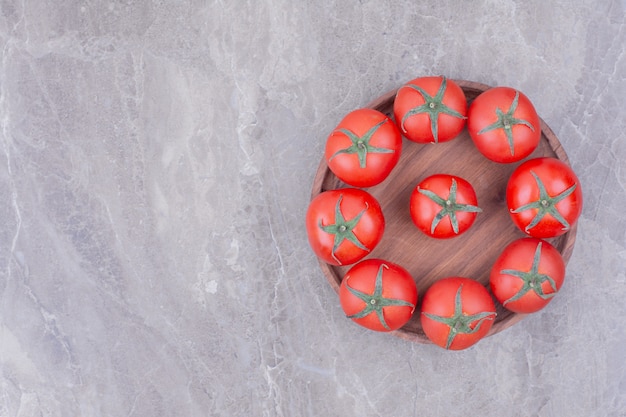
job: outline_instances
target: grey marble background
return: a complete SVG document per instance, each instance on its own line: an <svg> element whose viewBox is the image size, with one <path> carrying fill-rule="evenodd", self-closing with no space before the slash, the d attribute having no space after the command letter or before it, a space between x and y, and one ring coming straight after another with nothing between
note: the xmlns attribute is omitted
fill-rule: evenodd
<svg viewBox="0 0 626 417"><path fill-rule="evenodd" d="M431 1L188 1L0 0L0 416L388 416L626 416L626 108L625 0ZM303 221L313 180L328 133L345 114L417 75L441 75L509 86L525 91L562 142L582 182L586 199L576 245L562 292L547 309L465 351L455 353L367 331L347 320L308 246Z"/></svg>

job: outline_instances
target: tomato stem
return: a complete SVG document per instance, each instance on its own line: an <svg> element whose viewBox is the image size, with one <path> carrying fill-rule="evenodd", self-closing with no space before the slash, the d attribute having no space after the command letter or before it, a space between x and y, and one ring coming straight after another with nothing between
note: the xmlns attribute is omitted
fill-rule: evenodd
<svg viewBox="0 0 626 417"><path fill-rule="evenodd" d="M471 334L477 332L485 320L495 320L496 313L491 311L481 312L469 315L463 312L463 307L461 294L462 292L463 284L460 284L455 296L455 307L453 315L450 317L446 317L428 313L422 312L427 318L445 324L450 328L446 342L445 349L449 349L458 334Z"/></svg>
<svg viewBox="0 0 626 417"><path fill-rule="evenodd" d="M359 248L368 252L371 250L359 241L353 230L369 207L367 203L365 204L365 208L349 221L345 219L341 210L341 204L343 197L343 193L338 199L335 208L335 224L323 225L321 219L318 225L324 232L334 235L333 247L331 253L332 257L340 266L342 264L335 254L341 244L346 240L349 241Z"/></svg>
<svg viewBox="0 0 626 417"><path fill-rule="evenodd" d="M530 271L524 272L524 271L509 269L501 270L499 273L514 276L522 280L523 284L517 293L502 303L505 307L510 302L516 301L526 295L529 291L533 291L538 296L543 299L548 299L553 297L558 292L556 284L553 278L546 274L542 274L538 272L541 256L542 242L539 242L535 251L532 265ZM548 293L544 293L542 286L543 282L549 282L552 292Z"/></svg>
<svg viewBox="0 0 626 417"><path fill-rule="evenodd" d="M368 153L394 153L394 150L370 145L370 142L376 131L389 119L385 118L372 127L361 137L360 137L348 129L344 128L339 129L333 132L333 134L341 133L347 136L353 144L348 147L337 151L329 158L329 162L340 154L356 154L358 158L360 168L366 168L367 164L367 157Z"/></svg>
<svg viewBox="0 0 626 417"><path fill-rule="evenodd" d="M545 186L537 174L532 171L530 171L536 182L540 194L539 199L530 203L521 206L515 209L511 209L511 212L516 214L531 209L536 209L537 213L530 223L525 227L525 231L527 232L534 227L548 214L549 214L563 226L563 230L570 230L570 223L564 218L556 208L556 204L563 200L571 194L573 193L576 188L576 184L575 184L553 197L549 195Z"/></svg>
<svg viewBox="0 0 626 417"><path fill-rule="evenodd" d="M379 320L385 329L391 330L385 319L383 308L389 306L406 306L414 309L415 305L405 300L400 299L386 298L383 295L383 269L389 269L389 266L385 264L381 264L377 272L375 283L375 288L373 294L368 294L355 289L349 286L346 280L346 288L354 295L360 299L365 303L365 307L357 313L347 316L348 318L355 319L363 318L372 313L377 315Z"/></svg>
<svg viewBox="0 0 626 417"><path fill-rule="evenodd" d="M409 110L403 117L400 124L402 130L406 135L407 131L405 125L406 120L414 115L424 113L428 114L431 124L431 132L433 137L434 143L438 143L438 120L439 114L444 114L463 119L467 117L443 103L443 99L447 86L447 78L442 76L442 82L435 96L431 96L422 88L413 84L406 84L400 88L410 88L416 90L422 97L425 103Z"/></svg>
<svg viewBox="0 0 626 417"><path fill-rule="evenodd" d="M498 107L495 111L498 119L493 123L480 130L478 133L479 135L493 130L503 129L507 138L510 152L513 157L514 154L514 142L513 138L512 127L516 125L522 125L526 126L534 132L535 130L534 126L527 120L515 118L513 114L516 110L518 106L519 93L516 89L513 101L508 111L504 112Z"/></svg>
<svg viewBox="0 0 626 417"><path fill-rule="evenodd" d="M424 195L437 204L443 208L441 209L433 219L431 226L431 234L434 234L435 229L442 219L448 216L455 234L459 234L458 220L456 214L458 212L482 212L482 209L474 205L466 204L461 204L456 202L457 194L457 181L453 178L448 198L444 200L444 199L433 192L429 190L422 189L418 186L417 191Z"/></svg>

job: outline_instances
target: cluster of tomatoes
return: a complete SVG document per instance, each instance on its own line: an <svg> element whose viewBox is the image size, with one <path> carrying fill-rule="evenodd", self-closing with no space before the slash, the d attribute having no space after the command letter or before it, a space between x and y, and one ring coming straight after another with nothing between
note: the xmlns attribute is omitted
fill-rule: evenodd
<svg viewBox="0 0 626 417"><path fill-rule="evenodd" d="M357 109L346 116L327 138L325 156L329 169L349 187L321 192L311 202L305 219L310 246L319 258L332 265L353 265L343 277L339 291L340 303L346 315L361 326L378 331L391 331L401 328L412 318L418 303L418 291L413 277L401 266L382 259L364 259L379 243L384 233L385 221L379 202L363 188L380 184L396 166L401 154L403 137L418 143L438 143L453 140L466 127L475 146L486 158L499 163L517 162L529 156L539 144L541 136L540 120L532 103L523 93L508 87L490 88L478 95L469 106L463 90L457 83L444 77L419 77L405 84L396 93L392 118L374 109ZM528 236L517 240L504 248L491 269L489 289L471 278L454 276L440 279L428 288L421 301L420 321L425 334L434 343L446 349L464 349L474 344L488 333L497 315L493 297L506 308L517 313L531 313L542 309L560 289L565 276L565 264L559 251L546 240L566 233L578 219L582 209L582 194L580 182L570 167L556 158L543 157L526 160L511 173L506 189L506 204L513 223ZM464 178L437 172L423 180L413 189L408 210L416 228L430 237L440 239L458 237L471 227L480 209L474 189Z"/></svg>

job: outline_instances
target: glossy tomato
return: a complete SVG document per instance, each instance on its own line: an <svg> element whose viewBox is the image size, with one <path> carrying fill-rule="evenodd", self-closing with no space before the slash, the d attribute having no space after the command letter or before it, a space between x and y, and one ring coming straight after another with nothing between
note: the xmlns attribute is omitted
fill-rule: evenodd
<svg viewBox="0 0 626 417"><path fill-rule="evenodd" d="M398 329L406 324L413 315L418 299L418 292L415 282L410 274L401 266L379 259L367 259L356 264L347 272L342 281L339 292L340 303L346 315L358 324L372 330L385 332Z"/></svg>
<svg viewBox="0 0 626 417"><path fill-rule="evenodd" d="M437 238L449 238L462 234L472 225L477 215L481 210L477 205L477 199L475 191L469 182L460 177L446 174L435 174L424 179L414 190L410 199L410 214L415 225L423 232L429 236Z"/></svg>
<svg viewBox="0 0 626 417"><path fill-rule="evenodd" d="M511 163L527 157L533 152L539 143L541 135L540 119L531 101L519 91L509 87L494 87L483 92L475 99L469 107L467 125L470 136L479 151L490 160L501 163Z"/></svg>
<svg viewBox="0 0 626 417"><path fill-rule="evenodd" d="M342 181L354 187L369 187L381 183L389 174L396 165L401 155L402 143L402 136L394 122L384 114L372 109L365 108L353 111L346 115L329 136L326 143L325 156L329 169Z"/></svg>
<svg viewBox="0 0 626 417"><path fill-rule="evenodd" d="M370 253L376 246L383 236L385 221L379 202L370 194L364 190L353 188L346 188L322 192L311 201L306 214L306 227L310 245L317 256L327 263L334 265L348 265L358 261Z"/></svg>
<svg viewBox="0 0 626 417"><path fill-rule="evenodd" d="M512 219L519 229L532 237L547 238L558 236L563 234L570 230L581 214L583 202L583 196L579 180L569 165L558 159L547 157L542 157L529 160L521 164L512 174L507 184L506 195L507 205Z"/></svg>
<svg viewBox="0 0 626 417"><path fill-rule="evenodd" d="M479 283L469 278L461 277L448 277L435 282L426 292L422 298L421 317L422 327L427 337L435 344L448 350L461 350L472 346L487 334L492 326L496 316L495 305L487 289Z"/></svg>
<svg viewBox="0 0 626 417"><path fill-rule="evenodd" d="M562 286L565 275L565 263L559 251L547 241L535 238L522 238L511 243L502 252L492 267L490 277L490 287L497 300L506 308L517 313L534 313L544 308L557 293Z"/></svg>
<svg viewBox="0 0 626 417"><path fill-rule="evenodd" d="M431 143L444 142L454 139L463 129L466 123L467 101L464 92L457 83L444 77L419 77L405 84L397 91L394 103L394 114L396 122L404 135L412 141L420 143Z"/></svg>

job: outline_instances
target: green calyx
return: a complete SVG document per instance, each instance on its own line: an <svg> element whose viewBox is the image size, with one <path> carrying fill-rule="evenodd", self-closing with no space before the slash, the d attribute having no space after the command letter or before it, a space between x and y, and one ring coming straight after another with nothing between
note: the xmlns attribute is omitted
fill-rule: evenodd
<svg viewBox="0 0 626 417"><path fill-rule="evenodd" d="M359 312L355 314L347 316L348 318L355 319L363 318L372 313L376 314L379 320L385 329L391 330L384 317L383 308L390 306L405 306L415 308L415 305L405 300L399 299L386 298L382 296L383 286L382 280L383 276L383 269L387 269L389 268L386 264L381 264L378 270L375 283L374 294L368 294L355 289L346 284L346 288L354 295L360 299L365 303L365 307Z"/></svg>
<svg viewBox="0 0 626 417"><path fill-rule="evenodd" d="M511 155L514 155L514 146L512 130L513 126L518 125L522 125L526 126L534 132L535 130L534 126L529 121L522 119L516 119L513 115L518 106L519 92L515 91L515 96L509 109L505 114L500 108L496 108L497 121L490 125L482 129L477 133L480 134L499 129L503 129L507 138Z"/></svg>
<svg viewBox="0 0 626 417"><path fill-rule="evenodd" d="M496 312L481 312L470 315L465 314L463 311L461 295L463 285L461 284L459 287L455 296L455 309L452 317L445 317L423 312L423 314L430 319L445 324L450 328L446 344L445 349L449 349L456 336L460 334L472 334L478 332L484 320L492 320L496 317ZM471 325L475 323L474 327Z"/></svg>
<svg viewBox="0 0 626 417"><path fill-rule="evenodd" d="M466 119L465 116L443 103L443 99L447 86L447 81L446 77L442 77L442 82L435 96L430 96L425 90L418 86L409 83L401 88L411 88L417 91L424 99L424 104L410 109L403 117L401 121L401 129L406 135L405 121L412 116L418 114L425 113L429 115L431 126L431 130L435 143L438 143L438 118L439 114L447 114L462 119Z"/></svg>
<svg viewBox="0 0 626 417"><path fill-rule="evenodd" d="M549 214L563 226L562 230L566 231L569 230L570 226L569 222L564 218L556 208L556 204L563 200L571 194L573 193L576 188L576 184L573 185L559 194L553 197L549 195L541 179L532 171L530 171L536 182L540 195L538 200L524 205L516 209L512 209L511 212L516 214L531 209L537 209L537 213L530 223L525 227L525 231L527 232L534 227L548 214Z"/></svg>
<svg viewBox="0 0 626 417"><path fill-rule="evenodd" d="M338 129L333 133L341 133L346 135L351 141L352 145L347 148L342 149L334 153L329 159L329 161L341 154L357 154L360 168L366 168L366 161L368 153L394 153L393 149L384 148L372 146L370 142L375 133L388 119L384 119L378 123L367 131L364 135L360 137L348 129L344 128Z"/></svg>
<svg viewBox="0 0 626 417"><path fill-rule="evenodd" d="M447 216L449 216L452 227L455 234L459 234L458 220L456 214L458 212L482 212L482 209L476 206L467 204L460 204L456 202L457 194L457 181L453 178L448 198L444 199L433 192L429 190L422 189L418 187L417 191L424 195L437 204L442 207L442 208L433 219L431 226L431 235L441 220Z"/></svg>
<svg viewBox="0 0 626 417"><path fill-rule="evenodd" d="M541 299L551 299L557 292L556 282L549 276L545 274L540 274L538 271L541 253L542 242L539 242L536 249L530 271L526 272L517 270L507 269L500 271L500 273L514 276L519 278L523 281L523 285L518 292L508 299L503 302L503 305L517 300L521 298L530 291L534 291ZM549 282L552 292L546 294L543 290L542 285L545 281Z"/></svg>
<svg viewBox="0 0 626 417"><path fill-rule="evenodd" d="M341 265L340 261L335 254L340 245L346 240L349 241L359 248L369 252L370 250L358 240L353 230L369 207L366 202L366 208L361 211L352 220L346 220L341 211L341 202L344 196L340 194L335 207L335 224L323 225L321 219L318 226L325 232L334 235L333 249L331 253L336 262Z"/></svg>

